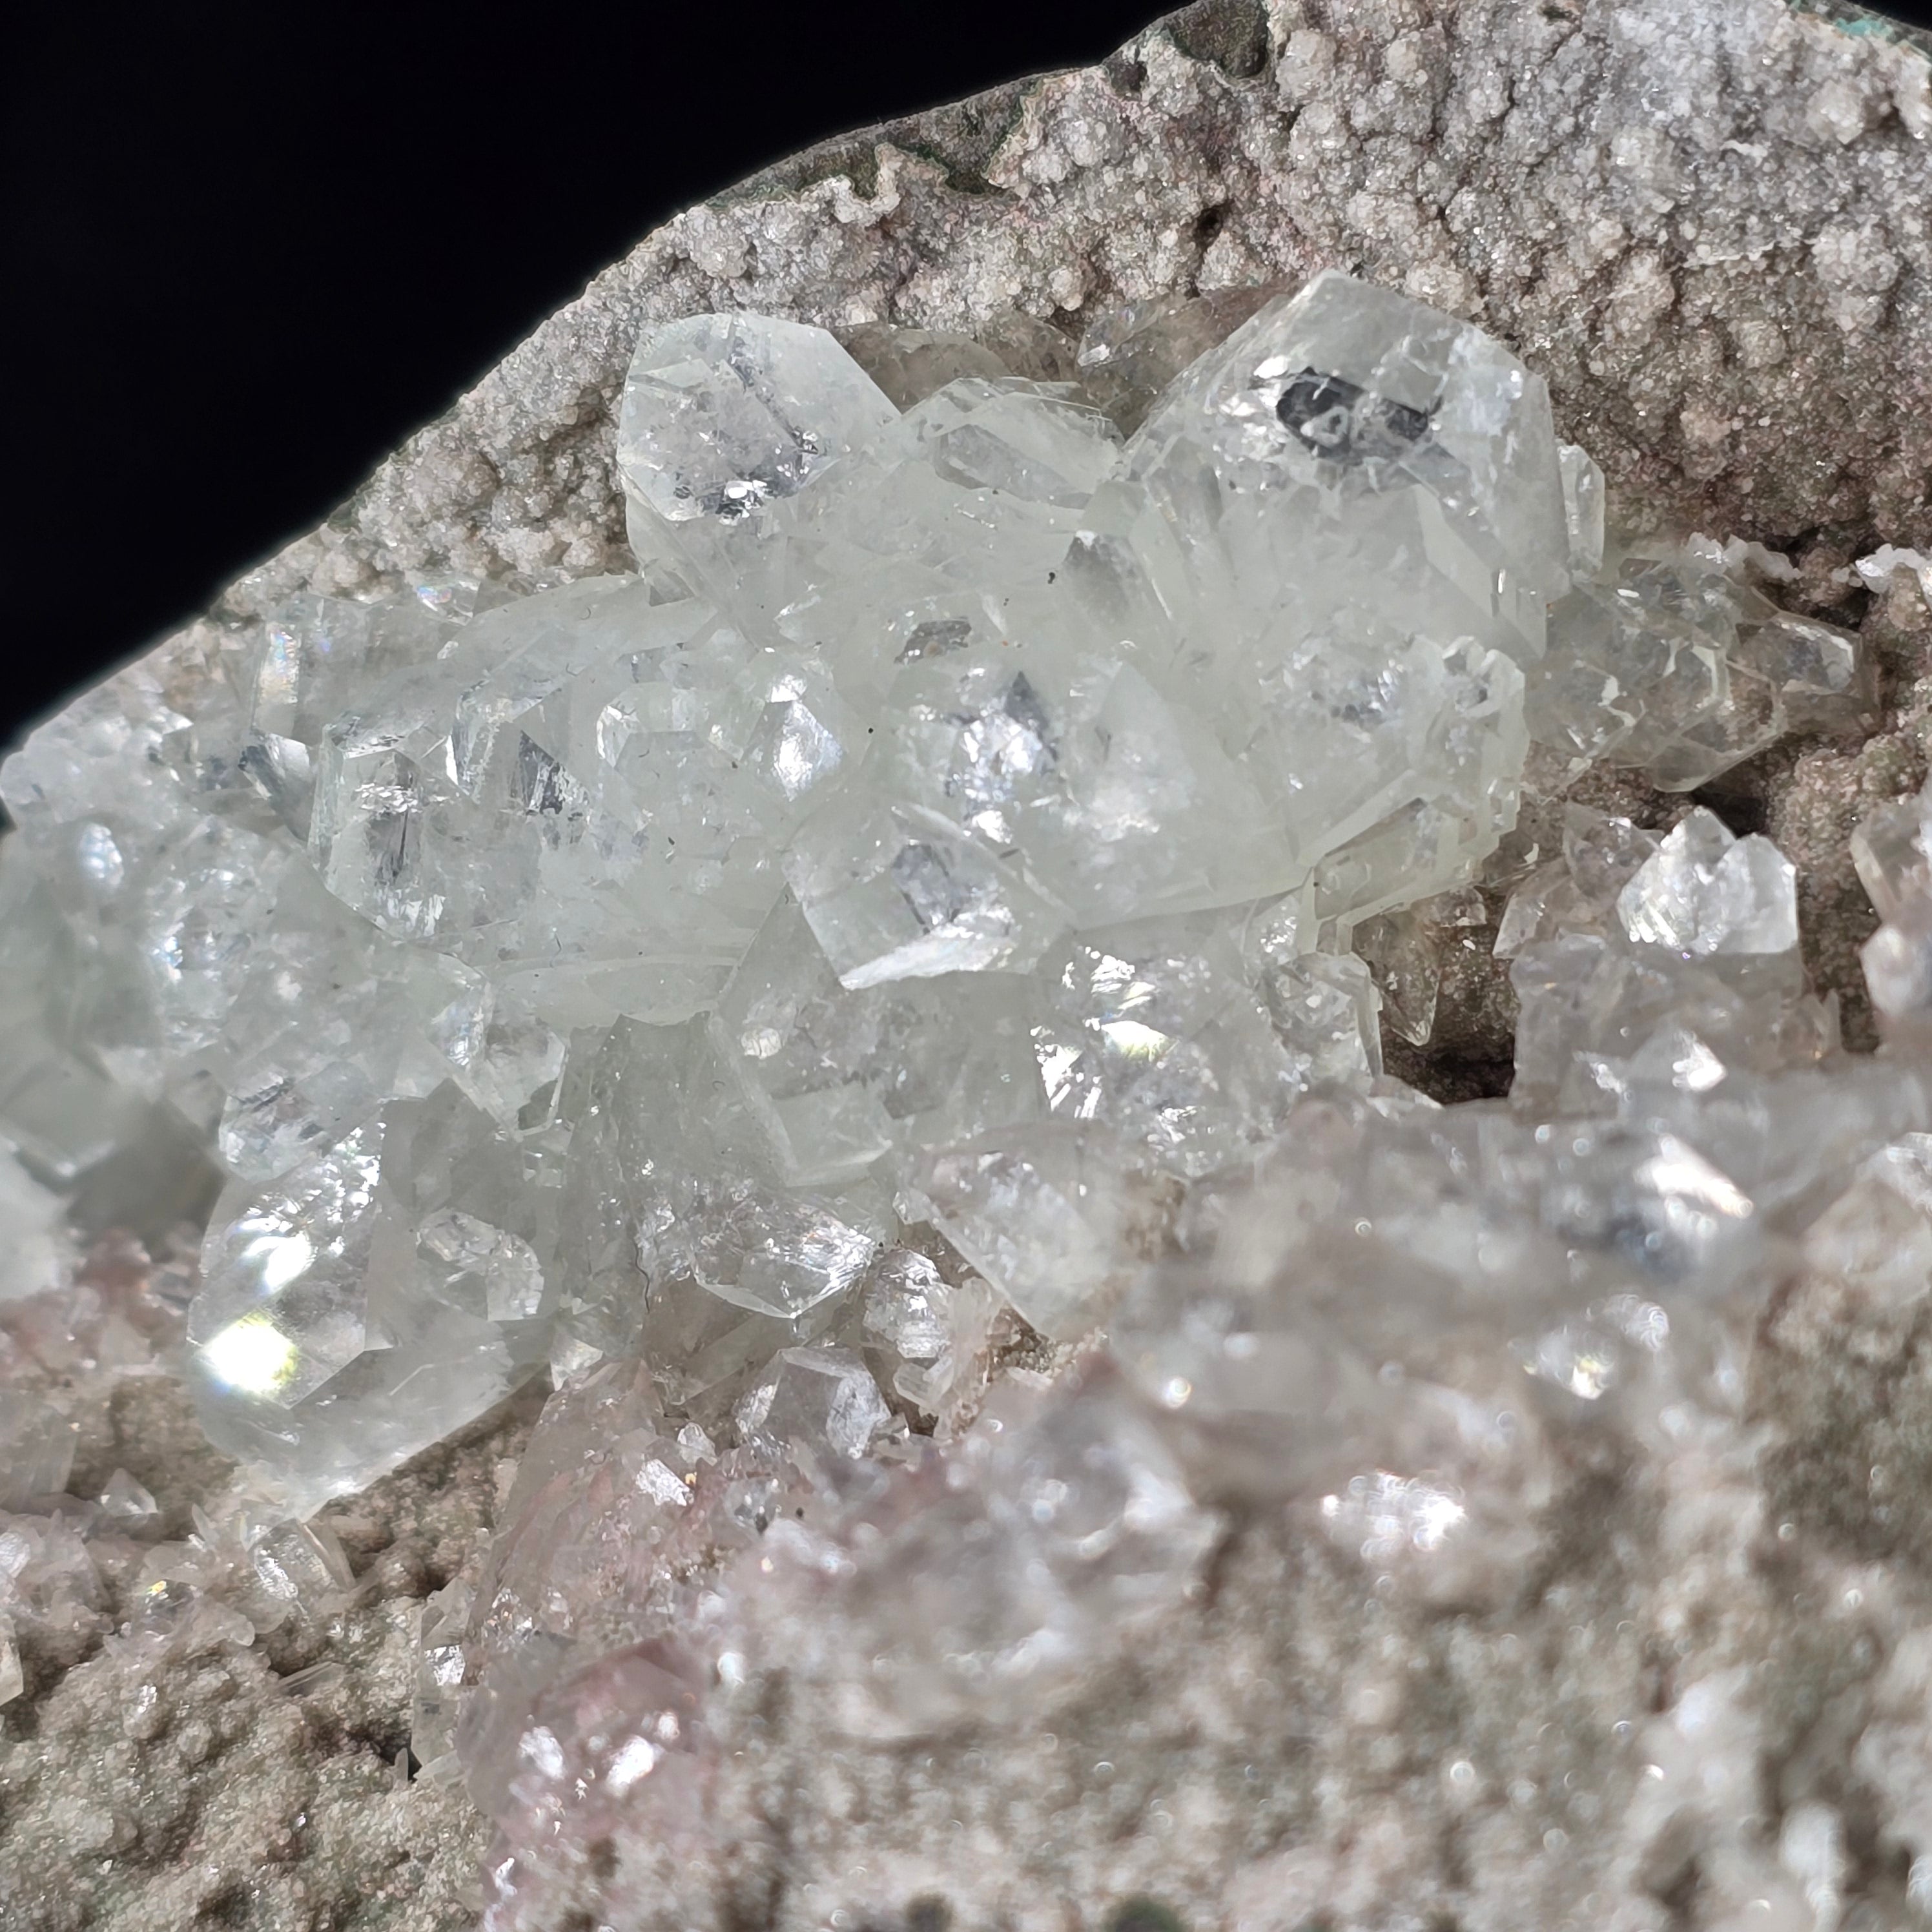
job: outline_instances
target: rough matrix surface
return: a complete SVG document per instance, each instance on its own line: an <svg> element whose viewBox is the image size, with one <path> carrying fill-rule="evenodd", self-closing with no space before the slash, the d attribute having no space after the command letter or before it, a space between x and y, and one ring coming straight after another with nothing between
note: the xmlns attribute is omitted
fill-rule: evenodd
<svg viewBox="0 0 1932 1932"><path fill-rule="evenodd" d="M383 467L351 505L227 593L244 615L302 586L372 594L409 569L621 568L627 559L612 450L615 398L640 326L700 309L748 308L831 325L966 326L1012 305L1077 326L1093 303L1352 269L1466 315L1507 339L1551 381L1561 429L1599 457L1623 524L1684 522L1792 552L1801 580L1784 596L1864 627L1886 678L1883 728L1862 746L1798 742L1729 775L1713 803L1737 830L1765 830L1799 866L1810 962L1862 1038L1856 950L1874 921L1844 856L1853 823L1924 776L1932 620L1904 577L1874 598L1834 574L1883 542L1932 550L1932 62L1760 0L1243 4L1201 0L1096 69L1032 82L813 151L680 218L644 242ZM1364 1597L1358 1571L1280 1524L1247 1525L1231 1541L1211 1591L1041 1746L934 1754L827 1750L810 1708L779 1706L730 1802L773 1822L716 1884L721 1926L1100 1927L1133 1898L1158 1898L1190 1927L1513 1928L1587 1924L1614 1835L1563 1804L1561 1754L1500 1790L1484 1767L1535 1761L1540 1740L1670 1707L1678 1683L1726 1682L1753 1782L1724 1802L1779 1820L1828 1805L1844 1820L1846 1896L1904 1915L1906 1871L1870 1822L1932 1792L1922 1712L1932 1689L1932 1344L1925 1322L1874 1326L1802 1277L1772 1306L1748 1371L1762 1451L1676 1466L1670 1492L1616 1469L1579 1469L1552 1510L1533 1600L1434 1608ZM398 1778L417 1603L471 1561L530 1416L524 1403L333 1513L362 1586L343 1612L152 1670L93 1636L28 1660L28 1693L0 1712L0 1923L27 1932L181 1927L452 1928L473 1923L481 1827L459 1792ZM83 1424L76 1486L122 1466L153 1489L173 1532L223 1478L170 1382L52 1370ZM1511 1015L1484 944L1472 949L1440 1042L1405 1072L1445 1094L1492 1089ZM1659 1926L1696 1924L1694 1874L1646 1873ZM1637 794L1619 806L1654 823L1666 802Z"/></svg>

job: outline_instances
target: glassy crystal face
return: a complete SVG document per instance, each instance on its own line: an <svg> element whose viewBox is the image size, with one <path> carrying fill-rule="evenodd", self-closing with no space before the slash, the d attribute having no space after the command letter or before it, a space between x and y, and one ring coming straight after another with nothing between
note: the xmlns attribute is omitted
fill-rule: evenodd
<svg viewBox="0 0 1932 1932"><path fill-rule="evenodd" d="M1922 794L1882 806L1867 818L1853 834L1850 848L1861 880L1884 921L1862 949L1862 961L1873 1002L1894 1037L1901 1044L1919 1042L1932 1010L1932 796Z"/></svg>
<svg viewBox="0 0 1932 1932"><path fill-rule="evenodd" d="M1309 1085L1336 1074L1303 1061L1294 1051L1298 1020L1322 1027L1345 1079L1366 1072L1369 1050L1350 1024L1353 1016L1322 1001L1311 1010L1302 968L1293 994L1278 977L1273 988L1287 1016L1282 1027L1248 978L1232 922L1220 919L1153 921L1098 932L1064 948L1048 963L1044 1016L1034 1036L1049 1110L1063 1120L1100 1122L1153 1164L1191 1178L1231 1164L1277 1133L1294 1100ZM1341 966L1340 960L1319 959L1317 968Z"/></svg>
<svg viewBox="0 0 1932 1932"><path fill-rule="evenodd" d="M1286 1522L1354 1595L1467 1633L1542 1590L1554 1514L1583 1470L1668 1484L1736 1447L1735 1353L1771 1281L1792 1265L1873 1312L1911 1320L1924 1296L1932 913L1921 801L1876 814L1852 848L1883 923L1866 956L1890 1052L1854 1060L1799 963L1796 876L1771 843L1668 803L1786 732L1850 729L1874 692L1856 639L1771 605L1728 546L1623 541L1588 455L1554 442L1534 376L1456 320L1333 277L1288 299L1256 290L1097 314L1080 345L1020 317L956 339L700 317L642 344L619 441L638 569L587 583L422 584L370 602L297 598L257 627L202 628L76 703L0 776L20 832L0 848L0 1198L16 1238L2 1297L70 1266L70 1226L171 1223L224 1177L188 1333L206 1425L275 1504L148 1559L141 1630L242 1642L353 1583L326 1534L279 1519L367 1480L547 1365L556 1382L480 1570L436 1593L414 1633L410 1735L426 1775L464 1778L500 1833L485 1884L493 1927L572 1923L591 1870L600 1922L708 1922L677 1887L738 1829L748 1742L779 1696L844 1753L1066 1729L1198 1613L1231 1522ZM42 1510L72 1471L58 1412L0 1396L0 1702L21 1688L50 1630L90 1642L104 1622L88 1538L150 1520L154 1499L120 1472L83 1535ZM1520 1010L1510 1099L1443 1109L1382 1074L1381 1033L1418 1045L1459 1015L1454 958L1496 934ZM1537 847L1510 829L1530 758L1545 794L1602 762L1641 823L1538 800ZM1696 1775L1696 1689L1644 1736L1663 1783Z"/></svg>
<svg viewBox="0 0 1932 1932"><path fill-rule="evenodd" d="M1138 434L1134 473L1148 484L1168 524L1191 542L1209 536L1212 502L1232 495L1274 500L1277 512L1256 530L1294 542L1312 604L1358 610L1380 607L1394 621L1427 608L1455 613L1450 633L1470 628L1482 644L1528 661L1541 652L1544 602L1568 587L1570 543L1558 452L1544 385L1498 344L1456 319L1332 271L1317 277L1295 296L1271 303L1181 376ZM1348 583L1361 544L1400 544L1416 568L1378 588ZM1197 562L1221 561L1212 545Z"/></svg>
<svg viewBox="0 0 1932 1932"><path fill-rule="evenodd" d="M1772 604L1730 547L1606 531L1602 473L1555 434L1541 379L1473 326L1380 288L1328 274L1298 292L1237 290L1098 313L1081 341L1014 315L970 338L701 316L647 331L626 384L616 444L636 570L577 581L418 582L364 601L302 595L252 626L200 626L79 699L0 767L0 1199L16 1238L4 1297L65 1266L74 1227L164 1227L214 1202L187 1328L188 1372L206 1426L272 1507L152 1560L152 1615L251 1634L353 1582L325 1535L286 1521L393 1467L547 1369L554 1384L481 1564L423 1606L411 1655L412 1748L438 1779L461 1774L501 1834L488 1880L493 1928L565 1923L569 1875L610 1862L611 1923L664 1911L778 1690L857 1747L1034 1726L1078 1701L1204 1594L1230 1522L1286 1517L1372 1596L1459 1618L1527 1599L1550 1508L1582 1471L1627 1470L1734 1426L1736 1337L1790 1258L1890 1310L1922 1299L1932 1113L1932 871L1924 800L1875 814L1852 848L1883 923L1865 957L1892 1051L1856 1059L1801 962L1796 872L1771 841L1672 802L1789 732L1851 729L1875 688L1856 638ZM1494 936L1517 1000L1509 1096L1443 1108L1383 1072L1382 1040L1427 1042L1459 997L1444 965ZM56 1525L0 1589L0 1699L22 1670L7 1631L92 1618L93 1558ZM0 1506L28 1509L71 1474L58 1414L0 1390ZM1641 775L1630 818L1558 800L1594 764ZM129 1478L102 1496L103 1520L145 1521L154 1502Z"/></svg>
<svg viewBox="0 0 1932 1932"><path fill-rule="evenodd" d="M1855 726L1872 705L1871 674L1852 636L1827 623L1779 610L1707 540L1694 538L1682 546L1622 548L1550 610L1548 655L1528 673L1527 713L1531 736L1580 770L1593 760L1637 770L1663 791L1690 791L1766 747L1791 728L1828 730Z"/></svg>
<svg viewBox="0 0 1932 1932"><path fill-rule="evenodd" d="M434 1442L509 1390L543 1358L554 1306L555 1194L532 1180L521 1149L448 1084L422 1101L390 1101L375 1118L262 1187L238 1179L218 1202L188 1328L190 1381L210 1438L274 1478L278 1491L298 1511L362 1485L370 1463L387 1467Z"/></svg>
<svg viewBox="0 0 1932 1932"><path fill-rule="evenodd" d="M836 460L870 440L896 418L894 405L837 344L820 330L772 318L742 315L697 316L658 330L634 356L626 382L620 426L620 460L628 482L661 518L675 522L710 516L733 521L750 515L767 501L795 494Z"/></svg>
<svg viewBox="0 0 1932 1932"><path fill-rule="evenodd" d="M1685 817L1639 868L1618 896L1617 912L1628 938L1697 956L1714 953L1776 955L1793 951L1798 940L1795 868L1760 834L1737 840L1714 814L1699 807Z"/></svg>

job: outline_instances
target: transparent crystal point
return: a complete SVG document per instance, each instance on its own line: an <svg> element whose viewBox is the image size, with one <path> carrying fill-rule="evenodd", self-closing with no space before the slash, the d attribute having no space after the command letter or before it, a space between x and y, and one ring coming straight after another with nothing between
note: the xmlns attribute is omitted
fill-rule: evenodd
<svg viewBox="0 0 1932 1932"><path fill-rule="evenodd" d="M544 1276L553 1234L550 1205L526 1177L516 1146L448 1084L422 1101L392 1101L376 1118L264 1187L234 1182L217 1204L203 1253L202 1284L188 1313L189 1376L204 1426L214 1442L258 1466L299 1514L364 1484L488 1406L541 1364L542 1322L555 1297Z"/></svg>
<svg viewBox="0 0 1932 1932"><path fill-rule="evenodd" d="M626 486L658 517L674 524L704 516L735 520L804 488L831 464L866 442L898 416L892 404L829 333L805 325L750 314L698 316L650 329L639 342L627 375L618 430L618 464Z"/></svg>
<svg viewBox="0 0 1932 1932"><path fill-rule="evenodd" d="M1077 370L1084 392L1128 434L1136 430L1168 386L1198 358L1215 349L1279 290L1260 287L1222 290L1199 296L1160 298L1115 304L1095 314L1087 326L1077 355Z"/></svg>
<svg viewBox="0 0 1932 1932"><path fill-rule="evenodd" d="M1568 562L1572 577L1585 580L1595 576L1603 566L1605 544L1605 484L1600 468L1584 449L1568 442L1558 445L1558 457L1568 546Z"/></svg>
<svg viewBox="0 0 1932 1932"><path fill-rule="evenodd" d="M1932 892L1932 871L1924 849L1923 802L1917 797L1889 802L1860 821L1851 833L1850 850L1862 884L1882 918L1894 919L1910 900Z"/></svg>
<svg viewBox="0 0 1932 1932"><path fill-rule="evenodd" d="M772 1361L756 1387L740 1402L737 1414L738 1426L746 1437L760 1437L811 1456L856 1460L866 1454L878 1435L892 1422L892 1416L865 1362L848 1350L824 1348L784 1350Z"/></svg>
<svg viewBox="0 0 1932 1932"><path fill-rule="evenodd" d="M963 833L942 815L916 806L870 802L853 795L839 799L801 828L786 865L787 875L813 932L844 986L856 991L902 978L1030 968L1065 924L1065 916L993 848Z"/></svg>
<svg viewBox="0 0 1932 1932"><path fill-rule="evenodd" d="M65 1489L74 1460L78 1438L76 1426L53 1405L23 1390L0 1388L0 1508L19 1509L37 1498L54 1496Z"/></svg>
<svg viewBox="0 0 1932 1932"><path fill-rule="evenodd" d="M904 411L962 376L998 380L1012 373L998 354L969 336L872 322L840 332L844 347L896 407Z"/></svg>
<svg viewBox="0 0 1932 1932"><path fill-rule="evenodd" d="M1136 436L1133 472L1155 482L1180 516L1184 480L1205 465L1226 491L1304 494L1338 534L1420 513L1422 549L1482 622L1484 640L1528 659L1541 654L1541 602L1566 586L1569 545L1558 452L1545 386L1498 345L1461 321L1391 292L1331 272L1268 305L1178 380Z"/></svg>
<svg viewBox="0 0 1932 1932"><path fill-rule="evenodd" d="M1063 1118L1046 1121L926 1155L913 1166L906 1186L914 1204L1034 1328L1056 1340L1075 1340L1097 1324L1130 1276L1153 1214L1147 1184L1126 1168L1118 1139L1100 1126Z"/></svg>
<svg viewBox="0 0 1932 1932"><path fill-rule="evenodd" d="M720 997L714 1025L719 1042L774 1147L787 1180L799 1185L853 1179L885 1156L905 1154L917 1144L970 1138L990 1128L1036 1118L1044 1109L1028 1028L1034 1016L1025 989L972 972L900 979L854 991L841 984L797 903L788 896L769 917Z"/></svg>
<svg viewBox="0 0 1932 1932"><path fill-rule="evenodd" d="M1266 1004L1246 983L1237 939L1226 922L1204 919L1148 922L1093 934L1053 956L1043 970L1048 987L1034 1043L1050 1112L1065 1119L1100 1123L1178 1174L1198 1175L1225 1164L1276 1132L1306 1078L1277 1036Z"/></svg>
<svg viewBox="0 0 1932 1932"><path fill-rule="evenodd" d="M584 1088L563 1172L558 1259L564 1332L606 1354L648 1353L676 1400L730 1384L800 1336L793 1326L856 1289L892 1228L889 1195L874 1180L793 1188L712 1025L702 1018L674 1027L621 1022L586 1045Z"/></svg>
<svg viewBox="0 0 1932 1932"><path fill-rule="evenodd" d="M1737 840L1713 814L1694 808L1624 886L1616 904L1625 931L1632 939L1691 954L1775 954L1791 951L1798 944L1795 868L1760 834Z"/></svg>
<svg viewBox="0 0 1932 1932"><path fill-rule="evenodd" d="M1885 922L1864 956L1888 1050L1849 1053L1798 952L1793 868L1699 810L1664 838L1636 821L1792 733L1863 730L1880 667L1860 639L1771 602L1796 572L1756 545L1606 532L1597 465L1556 439L1541 378L1471 324L1363 280L1324 274L1297 292L1238 290L1094 310L1083 341L1014 313L967 338L862 326L849 337L744 314L647 327L626 386L616 449L634 571L574 578L574 558L484 581L386 574L348 594L280 593L283 565L45 723L0 770L0 1175L8 1245L0 1353L55 1390L1 1402L0 1697L33 1681L47 1632L104 1635L110 1546L154 1534L154 1499L104 1466L53 1514L89 1364L149 1364L177 1288L171 1228L220 1191L188 1321L188 1373L208 1432L274 1502L148 1552L126 1642L186 1650L345 1614L354 1580L326 1531L291 1520L470 1421L542 1365L556 1382L476 1568L433 1598L399 1660L425 1772L464 1777L495 1827L490 1924L712 1922L705 1874L758 1851L735 1751L782 1706L836 1739L979 1738L988 1756L1181 1624L1232 1507L1328 1547L1294 1576L1478 1644L1542 1600L1560 1498L1610 1471L1632 1498L1658 1478L1666 1541L1736 1427L1738 1336L1792 1268L1765 1339L1818 1287L1873 1324L1924 1302L1932 914L1919 800L1862 827L1853 856ZM1472 1053L1518 1003L1508 1098L1445 1106L1382 1072L1382 1030L1424 1046L1483 967L1469 956L1504 893L1499 984L1450 1018ZM919 1917L898 1878L847 1915Z"/></svg>

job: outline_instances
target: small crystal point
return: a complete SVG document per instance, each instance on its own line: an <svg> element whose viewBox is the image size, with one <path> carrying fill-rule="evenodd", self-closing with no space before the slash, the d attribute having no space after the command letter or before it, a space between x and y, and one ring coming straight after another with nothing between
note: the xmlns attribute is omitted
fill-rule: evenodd
<svg viewBox="0 0 1932 1932"><path fill-rule="evenodd" d="M1624 930L1632 939L1692 954L1778 954L1792 951L1798 944L1795 867L1761 834L1737 840L1714 815L1700 806L1682 820L1621 890L1616 904Z"/></svg>
<svg viewBox="0 0 1932 1932"><path fill-rule="evenodd" d="M806 487L829 465L866 442L898 416L892 404L829 333L804 325L749 314L695 316L651 330L638 344L627 377L618 431L618 463L627 488L660 518L674 524L704 516L734 522Z"/></svg>

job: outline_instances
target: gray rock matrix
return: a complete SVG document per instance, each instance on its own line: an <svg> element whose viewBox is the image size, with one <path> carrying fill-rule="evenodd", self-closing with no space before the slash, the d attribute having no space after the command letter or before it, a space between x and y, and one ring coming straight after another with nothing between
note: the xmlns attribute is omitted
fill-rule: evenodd
<svg viewBox="0 0 1932 1932"><path fill-rule="evenodd" d="M1868 593L1845 568L1882 543L1932 550L1932 64L1913 47L1752 0L1322 7L1203 3L1156 24L1100 68L1028 82L814 150L680 217L644 242L383 466L350 506L226 592L226 612L249 616L300 588L373 595L414 569L602 571L628 560L612 450L616 395L640 327L694 311L747 308L848 330L871 321L962 329L1016 307L1077 330L1093 304L1352 270L1465 315L1507 340L1552 386L1560 430L1598 457L1622 526L1690 525L1791 553L1797 601L1861 628L1885 674L1885 718L1864 745L1781 747L1726 776L1721 806L1736 830L1765 830L1798 865L1810 966L1869 1040L1856 952L1876 922L1844 856L1853 824L1924 776L1932 622L1908 576ZM1809 1932L1932 1924L1932 1312L1880 1319L1802 1275L1772 1303L1746 1369L1753 1453L1675 1466L1670 1488L1588 1468L1548 1513L1533 1594L1478 1610L1365 1600L1358 1570L1263 1520L1232 1539L1213 1582L1041 1748L834 1750L807 1705L779 1706L730 1796L748 1826L711 1888L719 1927L1099 1928L1145 1899L1196 1929L1793 1928L1796 1918L1717 1918L1699 1865L1758 1846L1810 1901ZM401 1776L419 1600L471 1563L533 1409L527 1400L330 1514L362 1584L349 1608L143 1672L86 1643L28 1656L27 1693L0 1713L0 1924L32 1932L98 1928L452 1928L475 1923L482 1829L459 1791ZM152 1490L174 1532L223 1478L174 1384L81 1365L47 1372L82 1426L76 1489L122 1466ZM1695 1684L1711 1814L1679 1844L1567 1804L1565 1756L1634 1714L1679 1712ZM1449 1096L1508 1051L1508 986L1483 954L1412 1077ZM1630 788L1604 802L1655 824L1667 802Z"/></svg>

